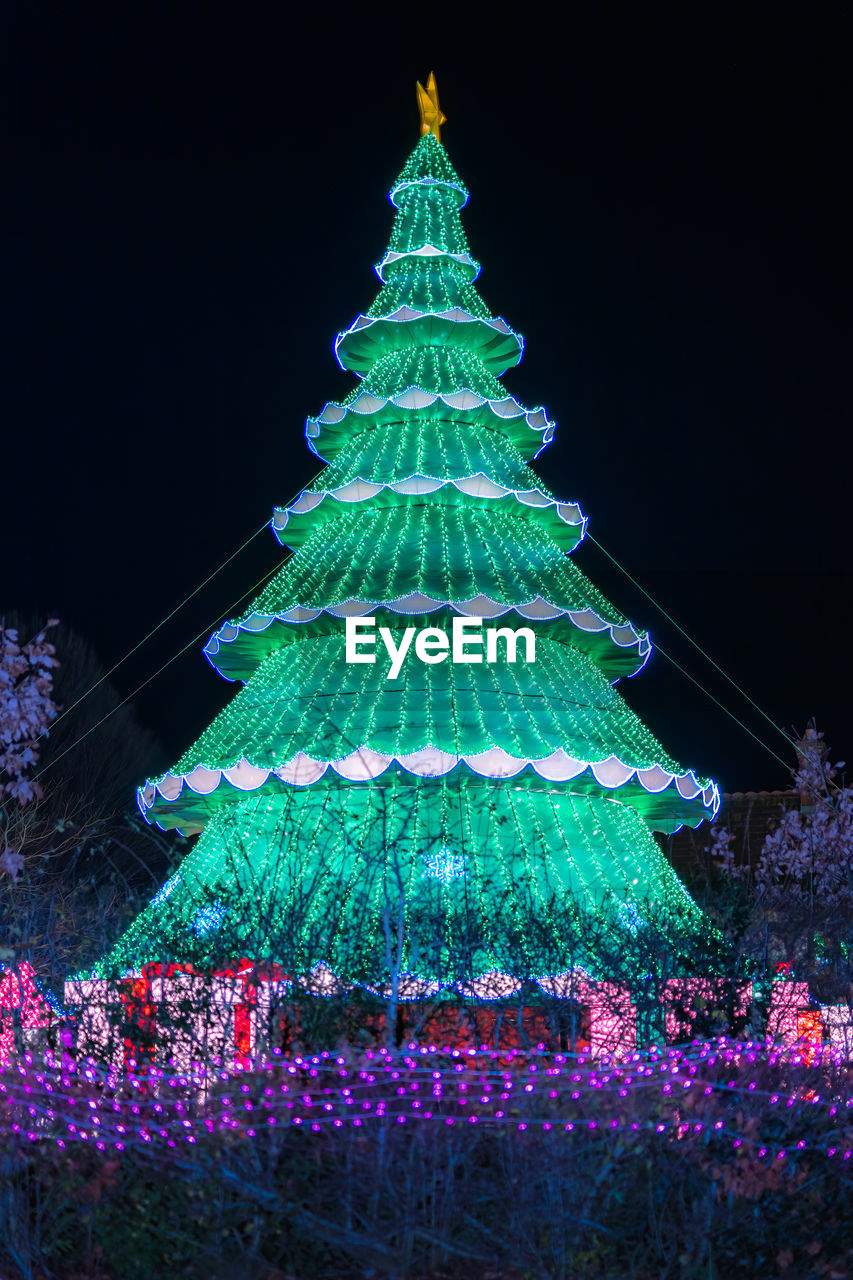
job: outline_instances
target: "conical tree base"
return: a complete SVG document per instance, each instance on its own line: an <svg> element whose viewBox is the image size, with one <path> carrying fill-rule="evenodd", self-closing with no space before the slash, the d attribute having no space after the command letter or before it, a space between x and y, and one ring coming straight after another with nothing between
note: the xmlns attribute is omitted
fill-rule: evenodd
<svg viewBox="0 0 853 1280"><path fill-rule="evenodd" d="M184 960L205 968L231 955L276 962L289 976L305 978L320 965L342 981L382 990L403 973L412 994L470 982L496 972L532 979L581 965L587 971L596 967L585 919L611 915L613 930L629 941L650 911L658 924L671 913L679 928L702 919L664 859L646 825L634 809L616 801L484 780L460 788L436 779L413 784L393 777L367 786L329 786L242 801L216 815L181 868L107 958L105 968L114 974L156 960Z"/></svg>

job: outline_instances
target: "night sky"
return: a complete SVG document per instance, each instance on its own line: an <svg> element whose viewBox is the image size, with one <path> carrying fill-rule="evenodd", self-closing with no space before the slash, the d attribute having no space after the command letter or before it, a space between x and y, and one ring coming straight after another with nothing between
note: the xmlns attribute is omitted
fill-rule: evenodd
<svg viewBox="0 0 853 1280"><path fill-rule="evenodd" d="M547 406L559 433L536 467L558 496L581 502L593 534L784 729L816 717L837 757L853 752L848 631L850 572L850 30L838 4L730 22L713 6L651 19L645 7L600 6L556 30L516 10L512 26L493 7L479 24L450 6L369 12L361 7L315 6L316 19L287 5L16 4L3 12L3 314L2 369L3 552L0 606L53 613L77 628L110 666L316 474L319 465L302 440L304 418L353 386L332 358L333 336L371 303L393 213L384 196L418 136L414 83L435 69L447 123L442 138L472 197L463 216L488 304L526 337L525 361L503 381L522 402ZM264 533L114 677L123 697L202 631L206 634L135 700L168 765L234 692L211 671L199 650L206 635L278 561L277 543ZM786 786L786 770L658 655L624 693L676 757L733 791ZM575 557L611 598L785 760L787 745L588 543Z"/></svg>

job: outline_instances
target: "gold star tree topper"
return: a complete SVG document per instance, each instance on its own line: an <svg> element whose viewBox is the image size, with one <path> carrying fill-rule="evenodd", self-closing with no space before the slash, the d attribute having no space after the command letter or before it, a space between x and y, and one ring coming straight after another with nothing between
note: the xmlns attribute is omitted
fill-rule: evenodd
<svg viewBox="0 0 853 1280"><path fill-rule="evenodd" d="M440 142L440 126L446 122L446 117L441 110L439 103L435 75L431 71L425 88L418 81L416 87L418 104L420 115L420 130L422 136L432 132Z"/></svg>

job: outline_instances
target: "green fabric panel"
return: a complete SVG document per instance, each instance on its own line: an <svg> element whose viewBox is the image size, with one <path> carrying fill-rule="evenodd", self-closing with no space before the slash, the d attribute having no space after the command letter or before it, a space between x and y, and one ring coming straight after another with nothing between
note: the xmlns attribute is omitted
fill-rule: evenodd
<svg viewBox="0 0 853 1280"><path fill-rule="evenodd" d="M371 317L389 316L403 306L421 311L439 312L458 308L482 319L492 319L492 314L468 279L469 272L451 260L428 260L410 258L399 264L389 280L383 286L367 313Z"/></svg>
<svg viewBox="0 0 853 1280"><path fill-rule="evenodd" d="M332 463L360 437L356 450L366 447L364 439L371 431L391 427L398 431L411 423L415 431L419 425L438 422L446 427L499 437L510 448L510 461L517 455L523 463L530 463L543 448L543 428L544 410L536 409L536 426L531 426L526 416L528 411L520 407L517 413L505 417L494 411L490 402L483 402L478 407L462 409L442 401L421 409L402 407L389 400L372 410L360 400L360 408L353 408L341 419L332 422L307 419L306 436L315 452L328 463ZM554 424L549 423L553 434Z"/></svg>
<svg viewBox="0 0 853 1280"><path fill-rule="evenodd" d="M466 600L481 594L510 605L541 597L561 608L576 610L591 608L606 620L623 626L626 620L545 532L523 519L481 509L435 506L403 511L371 509L345 511L294 554L243 615L280 613L297 605L324 607L355 598L379 601L391 601L416 590L441 600Z"/></svg>
<svg viewBox="0 0 853 1280"><path fill-rule="evenodd" d="M530 469L517 449L496 432L449 422L440 417L440 404L427 414L406 417L388 427L376 427L355 436L323 474L315 486L330 491L359 478L379 483L392 483L418 473L445 480L483 474L501 486L516 490L535 488L552 496L544 485Z"/></svg>
<svg viewBox="0 0 853 1280"><path fill-rule="evenodd" d="M461 347L430 346L391 352L380 356L344 403L350 403L365 391L379 398L386 398L402 393L413 386L437 394L449 394L462 390L469 390L488 399L499 400L506 398L507 390L476 354Z"/></svg>
<svg viewBox="0 0 853 1280"><path fill-rule="evenodd" d="M374 665L346 663L343 624L338 633L309 638L269 655L247 684L171 771L186 774L199 764L215 769L230 768L242 759L266 768L283 766L300 751L318 760L337 760L364 746L388 755L402 755L430 745L455 755L470 755L499 746L517 758L541 759L561 747L571 756L589 762L613 756L637 769L659 764L674 774L685 771L670 757L584 653L538 636L535 662L525 663L523 645L514 664L506 662L502 643L499 663L426 665L412 653L405 660L398 680L386 679L390 663L379 639Z"/></svg>
<svg viewBox="0 0 853 1280"><path fill-rule="evenodd" d="M420 139L408 158L395 183L393 190L406 183L417 182L424 179L451 184L465 195L467 190L455 170L444 148L437 138L431 134L425 134Z"/></svg>
<svg viewBox="0 0 853 1280"><path fill-rule="evenodd" d="M428 245L454 253L470 253L459 213L459 192L446 187L423 185L400 192L397 198L399 207L390 238L389 249L394 252L409 253ZM390 277L393 267L388 267L385 274Z"/></svg>

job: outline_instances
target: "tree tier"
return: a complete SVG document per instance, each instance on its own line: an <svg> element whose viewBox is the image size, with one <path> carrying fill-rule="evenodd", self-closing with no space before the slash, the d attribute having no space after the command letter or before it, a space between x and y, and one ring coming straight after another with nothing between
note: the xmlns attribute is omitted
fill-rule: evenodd
<svg viewBox="0 0 853 1280"><path fill-rule="evenodd" d="M657 765L645 770L632 769L614 756L595 764L573 759L559 748L542 761L519 761L500 749L469 756L454 756L431 747L397 757L362 749L334 762L317 761L301 753L279 770L260 768L243 759L228 770L210 770L201 765L184 775L170 773L138 790L137 800L141 815L161 828L190 836L204 830L214 815L240 802L248 793L273 797L303 787L321 791L368 787L388 776L404 785L421 786L438 777L462 793L473 787L487 804L491 788L511 779L515 790L614 799L634 809L651 830L670 835L685 826L694 828L717 815L720 799L715 783L697 778L692 770L675 776Z"/></svg>
<svg viewBox="0 0 853 1280"><path fill-rule="evenodd" d="M379 279L384 283L394 278L395 274L404 271L410 271L413 265L419 261L428 261L435 265L452 264L461 269L466 282L472 282L477 279L481 270L480 265L467 251L455 252L447 248L433 245L416 234L411 234L406 237L408 248L389 248L383 258L374 268ZM404 241L399 237L398 245Z"/></svg>
<svg viewBox="0 0 853 1280"><path fill-rule="evenodd" d="M209 639L204 651L213 668L227 680L246 682L271 652L309 636L339 633L342 618L376 616L377 625L399 630L418 616L427 625L451 629L453 616L476 617L494 624L516 628L535 624L537 634L561 644L573 646L588 654L609 681L632 676L647 662L652 647L645 633L638 635L633 627L608 624L591 609L569 612L539 599L508 609L506 605L483 596L452 604L414 592L390 604L354 599L325 610L297 606L278 615L253 613L238 624L227 623Z"/></svg>
<svg viewBox="0 0 853 1280"><path fill-rule="evenodd" d="M343 403L344 408L360 408L365 393L380 399L395 398L409 392L423 391L449 398L457 393L497 401L508 399L504 386L495 375L488 370L477 354L462 347L424 346L391 352L378 359ZM471 408L479 407L479 399L470 401ZM464 409L467 402L462 400L457 407ZM417 408L417 399L406 403Z"/></svg>
<svg viewBox="0 0 853 1280"><path fill-rule="evenodd" d="M369 427L398 421L438 419L497 430L519 447L526 458L533 456L553 437L554 428L541 406L528 411L506 392L504 387L475 352L463 347L434 346L406 347L380 356L364 374L362 382L342 404L328 403L317 418L306 420L306 436L312 448L315 440L322 439L323 450L339 448L343 436L347 439Z"/></svg>
<svg viewBox="0 0 853 1280"><path fill-rule="evenodd" d="M417 474L448 481L480 474L507 490L522 491L535 487L553 501L554 496L530 468L518 450L498 432L423 414L410 414L392 425L365 430L356 435L321 475L323 492L333 492L357 480L383 484L398 482Z"/></svg>
<svg viewBox="0 0 853 1280"><path fill-rule="evenodd" d="M219 670L223 646L236 646L238 671L221 669L230 677L245 678L244 662L251 672L263 656L284 641L285 631L270 626L278 618L311 623L324 610L340 616L386 606L398 614L429 613L449 603L461 613L492 618L513 607L524 617L557 626L565 618L578 633L571 641L592 654L609 679L632 674L647 660L650 649L647 635L633 628L550 537L534 525L491 510L438 506L427 508L390 509L358 508L346 512L332 525L319 530L289 559L243 617L220 629L204 649Z"/></svg>
<svg viewBox="0 0 853 1280"><path fill-rule="evenodd" d="M579 965L594 974L596 957L578 929L579 915L596 912L596 943L623 947L650 914L658 926L665 919L697 926L702 918L677 880L641 817L630 806L610 800L494 784L487 789L454 789L439 779L412 788L398 784L299 791L244 798L212 819L198 843L98 969L111 976L150 961L175 959L209 968L223 954L278 962L291 977L318 980L317 966L380 990L392 979L386 963L387 919L404 921L404 948L395 969L409 975L408 994L423 994L416 982L452 986L499 972L520 979L540 979Z"/></svg>
<svg viewBox="0 0 853 1280"><path fill-rule="evenodd" d="M395 315L403 308L430 314L459 310L477 319L490 322L494 317L472 283L470 267L448 255L437 257L416 252L398 258L395 263L385 268L387 278L367 313L370 318L378 319Z"/></svg>
<svg viewBox="0 0 853 1280"><path fill-rule="evenodd" d="M468 191L456 172L445 150L434 135L428 134L421 137L389 193L389 200L396 207L404 211L410 202L422 206L426 195L432 200L436 194L456 210L464 206L468 199Z"/></svg>
<svg viewBox="0 0 853 1280"><path fill-rule="evenodd" d="M349 405L329 403L317 417L306 419L305 436L310 449L324 461L330 462L367 430L389 426L404 428L411 422L433 422L442 427L451 425L479 431L486 430L498 433L526 460L536 457L553 438L555 427L542 407L527 410L511 395L492 401L466 389L444 395L413 386L396 396L383 398L363 392Z"/></svg>
<svg viewBox="0 0 853 1280"><path fill-rule="evenodd" d="M549 782L568 784L568 790L618 789L621 798L676 826L693 814L696 821L717 803L714 789L674 762L585 654L538 634L534 661L528 661L523 640L512 663L500 647L498 662L426 664L411 652L395 680L388 678L390 661L378 634L374 664L347 662L343 629L336 634L310 637L269 655L247 684L168 774L140 791L141 808L163 824L166 811L175 804L176 826L188 826L187 801L199 815L249 790L317 784L330 772L356 784L382 774L395 763L422 778L447 773L463 764L482 777L507 778L528 769Z"/></svg>
<svg viewBox="0 0 853 1280"><path fill-rule="evenodd" d="M433 312L418 310L402 305L397 311L379 318L359 315L349 329L338 335L335 344L335 355L342 368L364 376L378 359L392 352L398 352L420 347L457 347L476 354L489 371L499 375L519 363L523 353L523 339L501 318L481 319L459 308Z"/></svg>
<svg viewBox="0 0 853 1280"><path fill-rule="evenodd" d="M267 613L298 604L320 608L356 597L378 601L392 601L414 590L442 599L465 600L482 594L512 606L540 597L569 610L591 607L610 621L625 625L626 620L582 573L549 534L533 522L508 514L498 506L448 505L437 504L396 508L360 504L344 508L332 526L317 529L259 596L253 607Z"/></svg>

